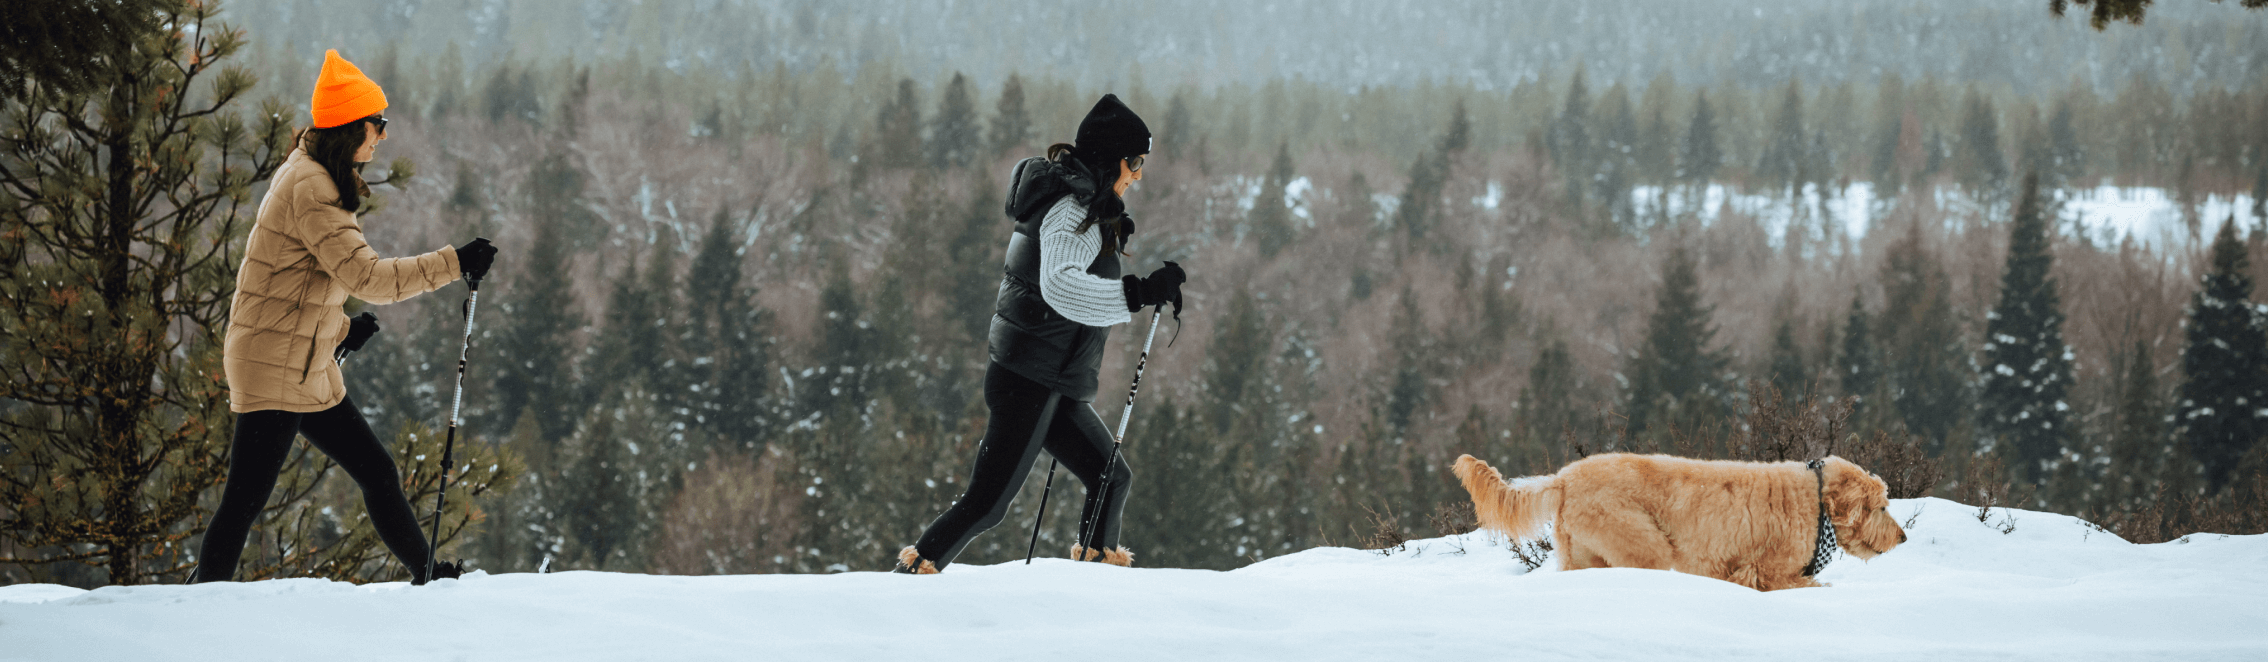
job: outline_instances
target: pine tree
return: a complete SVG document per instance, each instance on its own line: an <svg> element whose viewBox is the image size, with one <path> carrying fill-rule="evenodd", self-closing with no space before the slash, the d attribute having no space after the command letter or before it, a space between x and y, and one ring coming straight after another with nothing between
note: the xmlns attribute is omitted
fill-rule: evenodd
<svg viewBox="0 0 2268 662"><path fill-rule="evenodd" d="M1672 184L1676 177L1676 153L1678 149L1678 135L1669 113L1676 85L1674 79L1665 70L1650 81L1642 94L1637 112L1643 119L1637 148L1632 152L1639 169L1638 178L1641 182L1658 185Z"/></svg>
<svg viewBox="0 0 2268 662"><path fill-rule="evenodd" d="M540 161L531 177L531 208L535 234L524 262L513 263L502 296L496 297L503 321L492 327L496 357L495 410L487 428L499 434L515 425L523 414L533 416L545 441L557 441L571 433L582 404L571 362L575 335L586 323L569 289L573 281L568 262L575 216L569 211L581 209L573 200L580 193L581 176L564 155L556 153Z"/></svg>
<svg viewBox="0 0 2268 662"><path fill-rule="evenodd" d="M1796 340L1792 320L1783 319L1776 325L1771 353L1769 372L1771 384L1787 401L1796 402L1808 399L1809 371Z"/></svg>
<svg viewBox="0 0 2268 662"><path fill-rule="evenodd" d="M1228 306L1207 347L1208 360L1202 372L1206 398L1210 406L1205 415L1215 433L1226 433L1242 418L1247 416L1272 417L1264 402L1269 399L1267 375L1274 339L1258 300L1249 291L1240 289L1229 301Z"/></svg>
<svg viewBox="0 0 2268 662"><path fill-rule="evenodd" d="M1424 237L1431 227L1438 222L1444 194L1454 157L1469 144L1471 127L1463 101L1459 100L1453 107L1449 126L1435 147L1419 157L1412 167L1409 183L1402 194L1396 212L1397 226L1404 230L1413 241Z"/></svg>
<svg viewBox="0 0 2268 662"><path fill-rule="evenodd" d="M2076 124L2074 104L2069 94L2057 100L2048 123L2049 156L2045 172L2041 173L2044 178L2043 185L2053 188L2061 188L2068 185L2086 171L2086 157Z"/></svg>
<svg viewBox="0 0 2268 662"><path fill-rule="evenodd" d="M2118 384L2116 420L2111 445L2111 461L2106 482L2111 504L2115 506L2132 506L2154 495L2169 447L2165 426L2166 410L2156 377L2157 368L2147 345L2137 339L2132 348L2122 360L2126 363Z"/></svg>
<svg viewBox="0 0 2268 662"><path fill-rule="evenodd" d="M1967 418L1969 373L1951 305L1949 283L1943 269L1925 246L1918 223L1891 245L1881 276L1887 304L1880 318L1886 382L1891 403L1907 429L1927 440L1931 454L1942 453L1957 423Z"/></svg>
<svg viewBox="0 0 2268 662"><path fill-rule="evenodd" d="M1961 127L1961 138L1954 149L1954 177L1973 190L1987 193L1997 191L2005 184L2008 175L2007 166L2000 143L1997 115L1990 101L1973 89L1967 94Z"/></svg>
<svg viewBox="0 0 2268 662"><path fill-rule="evenodd" d="M181 10L162 0L129 0L118 2L87 2L75 0L23 0L13 5L10 20L0 23L0 100L28 97L33 83L71 98L98 93L105 84L104 75L116 70L112 65L133 62L137 57L135 39L154 32L162 13Z"/></svg>
<svg viewBox="0 0 2268 662"><path fill-rule="evenodd" d="M2076 4L2084 7L2092 5L2092 11L2088 12L2090 24L2096 31L2103 31L2111 22L2120 21L2141 25L2152 0L2050 0L2050 8L2054 15L2060 17L2067 11L2069 5ZM2268 6L2268 0L2240 0L2239 5L2251 9L2260 9Z"/></svg>
<svg viewBox="0 0 2268 662"><path fill-rule="evenodd" d="M1208 359L1200 374L1208 406L1202 417L1210 423L1201 439L1210 440L1218 463L1217 474L1207 479L1218 484L1221 509L1198 517L1228 520L1223 543L1230 547L1212 552L1209 567L1234 564L1264 540L1278 540L1283 536L1268 519L1282 513L1282 441L1287 424L1280 387L1273 372L1277 340L1259 300L1248 291L1239 291L1228 303L1228 307L1207 346Z"/></svg>
<svg viewBox="0 0 2268 662"><path fill-rule="evenodd" d="M1187 156L1186 151L1191 145L1195 128L1192 113L1185 93L1177 90L1171 97L1163 126L1155 128L1157 152L1170 158L1181 159Z"/></svg>
<svg viewBox="0 0 2268 662"><path fill-rule="evenodd" d="M820 313L816 333L819 343L814 354L816 374L802 386L804 411L821 414L830 424L850 424L836 419L853 418L865 407L872 384L868 378L881 358L878 338L868 308L860 298L849 271L848 258L836 255L820 292Z"/></svg>
<svg viewBox="0 0 2268 662"><path fill-rule="evenodd" d="M1639 177L1637 155L1639 136L1637 120L1624 87L1619 82L1602 95L1596 139L1596 175L1593 179L1593 197L1604 207L1610 227L1619 233L1635 231L1637 222L1629 192Z"/></svg>
<svg viewBox="0 0 2268 662"><path fill-rule="evenodd" d="M643 273L635 262L626 265L613 287L600 332L598 354L590 359L595 366L589 373L585 401L599 401L608 390L634 379L642 381L661 394L665 407L674 408L685 386L683 376L678 373L677 334L670 331L679 328L674 259L676 251L665 227L659 240L654 242Z"/></svg>
<svg viewBox="0 0 2268 662"><path fill-rule="evenodd" d="M557 111L559 136L566 140L572 140L580 137L587 122L588 108L591 93L589 68L585 67L575 71L572 81L559 100ZM712 117L704 122L707 135L714 136L722 120L715 116L720 111L712 109Z"/></svg>
<svg viewBox="0 0 2268 662"><path fill-rule="evenodd" d="M1518 427L1525 444L1532 448L1555 448L1563 435L1573 432L1581 413L1577 406L1577 371L1564 339L1555 338L1538 355L1528 374L1528 383L1518 399Z"/></svg>
<svg viewBox="0 0 2268 662"><path fill-rule="evenodd" d="M1552 160L1566 180L1565 194L1578 211L1585 206L1585 193L1592 172L1589 99L1583 66L1579 63L1572 77L1562 110L1551 126L1548 146Z"/></svg>
<svg viewBox="0 0 2268 662"><path fill-rule="evenodd" d="M1860 398L1858 406L1864 408L1882 382L1879 351L1870 329L1870 317L1865 310L1861 297L1854 296L1846 324L1841 351L1837 360L1836 371L1843 396Z"/></svg>
<svg viewBox="0 0 2268 662"><path fill-rule="evenodd" d="M766 440L770 377L769 313L756 303L756 287L744 284L743 253L737 230L728 213L721 207L701 242L685 281L685 352L690 365L689 397L696 415L695 424L709 430L717 444L754 452Z"/></svg>
<svg viewBox="0 0 2268 662"><path fill-rule="evenodd" d="M1980 404L1980 437L1989 443L2007 442L2012 446L2020 474L2035 483L2041 482L2072 440L2066 399L2072 384L2072 349L2062 341L2063 316L2057 285L2051 273L2053 260L2048 223L2040 208L2038 175L2026 176L2011 231L2010 246L1998 304L1988 317Z"/></svg>
<svg viewBox="0 0 2268 662"><path fill-rule="evenodd" d="M1875 102L1875 125L1871 142L1873 146L1868 174L1878 195L1890 195L1901 189L1904 183L1900 160L1901 152L1911 135L1908 122L1910 116L1905 107L1905 89L1902 79L1895 74L1886 74L1880 83Z"/></svg>
<svg viewBox="0 0 2268 662"><path fill-rule="evenodd" d="M955 72L943 95L937 115L932 119L930 135L929 160L932 167L941 169L967 167L977 158L982 142L980 121L976 113L970 82L960 72Z"/></svg>
<svg viewBox="0 0 2268 662"><path fill-rule="evenodd" d="M1658 423L1688 424L1711 419L1719 410L1716 400L1722 396L1721 376L1729 362L1722 348L1711 349L1716 331L1712 322L1714 307L1702 303L1696 267L1690 253L1681 245L1672 250L1665 263L1655 311L1649 317L1646 338L1627 366L1630 383L1629 431L1639 433Z"/></svg>
<svg viewBox="0 0 2268 662"><path fill-rule="evenodd" d="M1292 159L1289 154L1287 141L1279 145L1279 151L1256 199L1249 220L1260 254L1265 258L1273 258L1295 239L1296 231L1291 222L1291 214L1286 203L1285 191L1294 175Z"/></svg>
<svg viewBox="0 0 2268 662"><path fill-rule="evenodd" d="M492 123L501 123L509 119L540 126L543 120L542 105L538 98L532 69L516 68L509 62L498 64L482 90L481 102L484 115Z"/></svg>
<svg viewBox="0 0 2268 662"><path fill-rule="evenodd" d="M2255 179L2252 190L2252 213L2257 222L2264 227L2268 227L2268 145L2260 148L2262 162L2256 167Z"/></svg>
<svg viewBox="0 0 2268 662"><path fill-rule="evenodd" d="M981 349L986 341L1000 282L1005 257L1002 237L1012 230L1005 218L997 188L988 182L977 187L977 192L958 216L957 230L946 245L952 276L944 279L949 289L946 296L947 309L942 313L964 332L965 345Z"/></svg>
<svg viewBox="0 0 2268 662"><path fill-rule="evenodd" d="M638 477L632 464L629 447L640 442L633 427L617 420L625 408L647 393L643 388L617 385L600 405L581 418L576 432L563 442L571 459L560 473L562 488L559 495L559 524L568 545L561 560L567 568L598 570L628 570L636 567L620 561L636 543L641 526Z"/></svg>
<svg viewBox="0 0 2268 662"><path fill-rule="evenodd" d="M884 105L878 113L870 153L876 166L887 168L910 168L920 165L925 151L922 136L916 84L910 79L902 79L897 86L895 97Z"/></svg>
<svg viewBox="0 0 2268 662"><path fill-rule="evenodd" d="M221 364L223 337L245 236L252 223L253 184L269 179L289 148L289 107L271 98L248 118L236 106L257 83L245 69L227 65L246 41L240 32L223 29L211 6L162 2L149 22L121 18L116 27L133 32L78 37L127 43L71 64L82 85L49 86L40 78L30 93L0 104L0 283L0 359L10 376L0 384L0 524L0 580L132 585L175 577L195 565L187 555L212 491L226 476L231 422ZM39 61L6 61L8 76L53 73ZM11 7L9 24L62 16L24 16ZM115 8L127 14L150 6L132 2ZM20 43L0 51L16 58ZM37 42L39 50L69 45Z"/></svg>
<svg viewBox="0 0 2268 662"><path fill-rule="evenodd" d="M1785 89L1781 106L1774 116L1770 130L1770 138L1756 169L1757 176L1776 189L1791 189L1806 177L1805 159L1807 151L1802 113L1802 96L1800 82L1792 80Z"/></svg>
<svg viewBox="0 0 2268 662"><path fill-rule="evenodd" d="M459 161L449 196L442 206L451 227L462 228L474 232L474 236L489 236L493 231L490 214L483 202L483 188L480 178L469 163Z"/></svg>
<svg viewBox="0 0 2268 662"><path fill-rule="evenodd" d="M1398 310L1391 323L1390 336L1394 361L1386 395L1383 421L1393 438L1405 436L1422 411L1430 404L1433 390L1426 377L1431 373L1433 342L1415 293L1406 285L1398 298Z"/></svg>
<svg viewBox="0 0 2268 662"><path fill-rule="evenodd" d="M2175 412L2176 435L2186 443L2192 456L2202 465L2208 494L2217 493L2228 481L2238 462L2268 429L2268 336L2264 336L2259 306L2251 301L2252 287L2247 246L2237 237L2233 216L2221 227L2211 248L2210 272L2204 277L2188 308L2187 343L2182 359L2186 380L2180 387Z"/></svg>
<svg viewBox="0 0 2268 662"><path fill-rule="evenodd" d="M1691 185L1704 186L1713 179L1723 159L1722 151L1719 146L1717 122L1704 90L1696 95L1695 107L1678 154L1678 179Z"/></svg>
<svg viewBox="0 0 2268 662"><path fill-rule="evenodd" d="M1225 569L1237 565L1229 524L1232 520L1221 515L1231 510L1233 502L1226 490L1230 478L1222 472L1221 444L1210 442L1197 417L1189 415L1170 398L1159 398L1155 403L1143 402L1140 420L1134 424L1142 431L1140 439L1125 446L1126 461L1139 472L1136 485L1129 493L1122 530L1125 545L1142 555L1142 564L1158 567L1210 568ZM1075 506L1063 509L1075 513Z"/></svg>
<svg viewBox="0 0 2268 662"><path fill-rule="evenodd" d="M1032 119L1026 107L1026 98L1022 80L1019 75L1011 74L1003 85L1001 95L996 103L995 114L991 120L988 140L994 155L1004 154L1020 147L1031 137Z"/></svg>

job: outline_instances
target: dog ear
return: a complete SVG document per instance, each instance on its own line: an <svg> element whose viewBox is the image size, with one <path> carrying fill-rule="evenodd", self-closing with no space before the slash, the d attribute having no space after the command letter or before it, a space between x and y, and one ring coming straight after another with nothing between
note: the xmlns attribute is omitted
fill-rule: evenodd
<svg viewBox="0 0 2268 662"><path fill-rule="evenodd" d="M1854 526L1859 523L1858 516L1869 510L1874 496L1886 494L1886 484L1849 461L1833 456L1826 458L1824 469L1824 493L1830 515L1837 523L1846 526Z"/></svg>

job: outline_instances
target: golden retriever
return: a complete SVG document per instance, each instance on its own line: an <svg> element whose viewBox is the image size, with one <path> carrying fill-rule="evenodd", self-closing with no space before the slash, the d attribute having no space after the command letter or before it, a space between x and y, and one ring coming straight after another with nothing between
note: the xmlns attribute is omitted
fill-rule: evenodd
<svg viewBox="0 0 2268 662"><path fill-rule="evenodd" d="M1900 545L1907 536L1888 511L1885 482L1852 463L1830 455L1818 477L1801 462L1763 463L1695 460L1664 455L1598 454L1570 464L1555 474L1507 483L1495 468L1469 455L1460 456L1453 469L1472 497L1480 524L1518 540L1532 536L1547 523L1554 523L1554 544L1564 570L1606 567L1663 569L1716 578L1761 591L1823 585L1802 574L1813 557L1820 506L1824 503L1841 549L1864 560Z"/></svg>

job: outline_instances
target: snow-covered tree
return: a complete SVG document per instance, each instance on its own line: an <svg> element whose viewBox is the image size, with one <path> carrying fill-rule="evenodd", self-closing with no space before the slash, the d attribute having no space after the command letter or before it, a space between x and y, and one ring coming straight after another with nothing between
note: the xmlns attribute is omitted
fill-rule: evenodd
<svg viewBox="0 0 2268 662"><path fill-rule="evenodd" d="M2221 227L2211 248L2210 269L2190 303L2186 327L2187 343L2181 362L2187 379L2180 388L2174 416L2177 435L2184 440L2203 469L2208 493L2217 492L2227 483L2240 458L2268 431L2268 337L2264 337L2260 308L2251 301L2252 288L2247 247L2237 236L2233 216Z"/></svg>
<svg viewBox="0 0 2268 662"><path fill-rule="evenodd" d="M770 313L756 301L757 288L744 282L742 248L735 223L721 207L701 242L685 282L683 341L689 377L686 396L694 413L694 424L709 431L715 443L753 451L762 444L769 427L771 345Z"/></svg>
<svg viewBox="0 0 2268 662"><path fill-rule="evenodd" d="M2027 175L2014 219L1998 305L1989 313L1982 362L1979 439L1991 444L2009 443L2019 475L2038 483L2048 474L2048 465L2062 455L2072 436L2067 398L2072 384L2073 350L2064 342L2062 327L2065 319L2055 278L2051 275L2053 261L2048 223L2040 208L2038 175Z"/></svg>

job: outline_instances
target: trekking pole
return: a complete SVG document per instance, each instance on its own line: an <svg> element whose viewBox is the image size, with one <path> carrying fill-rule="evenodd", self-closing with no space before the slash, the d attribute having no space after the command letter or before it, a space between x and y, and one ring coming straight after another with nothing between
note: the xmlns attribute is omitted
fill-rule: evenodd
<svg viewBox="0 0 2268 662"><path fill-rule="evenodd" d="M1100 491L1103 501L1091 522L1082 521L1079 546L1082 550L1081 557L1088 551L1093 551L1091 536L1100 535L1099 524L1106 514L1110 492L1110 480L1119 459L1123 438L1129 424L1134 403L1150 351L1163 315L1164 304L1160 303L1153 310L1153 321L1132 379L1127 403L1121 413L1121 420L1112 441L1111 453L1100 479ZM1177 318L1180 306L1176 303Z"/></svg>
<svg viewBox="0 0 2268 662"><path fill-rule="evenodd" d="M429 553L423 577L429 582L432 578L438 557L439 533L453 459L453 447L460 419L464 379L473 327L474 315L477 305L479 278L467 277L469 295L464 307L465 334L461 345L454 397L440 470L441 483L436 495L436 503L431 530Z"/></svg>
<svg viewBox="0 0 2268 662"><path fill-rule="evenodd" d="M1057 460L1051 456L1051 462L1046 483L1043 487L1043 496L1033 525L1031 538L1027 548L1026 565L1030 564L1036 551L1036 545L1041 522L1042 522L1052 487L1052 480L1055 475ZM1048 425L1048 421L1041 421L1040 425Z"/></svg>
<svg viewBox="0 0 2268 662"><path fill-rule="evenodd" d="M1113 457L1111 464L1115 464L1115 440L1124 434L1130 415L1135 392L1138 392L1141 373L1146 365L1146 359L1154 339L1163 305L1161 303L1153 316L1153 323L1147 338L1135 372L1127 406L1122 412L1122 419L1114 441ZM1036 551L1036 546L1040 525L1045 512L1052 486L1052 481L1058 461L1052 457L1047 481L1043 487L1043 496L1032 530L1031 540L1028 545L1026 564L1030 563ZM1081 522L1081 546L1085 546L1085 522ZM1115 466L1107 466L1102 485L1107 489L1108 481L1108 470ZM1048 421L1042 421L1040 425L1048 425Z"/></svg>

